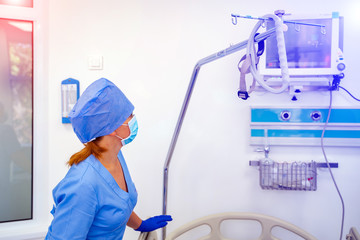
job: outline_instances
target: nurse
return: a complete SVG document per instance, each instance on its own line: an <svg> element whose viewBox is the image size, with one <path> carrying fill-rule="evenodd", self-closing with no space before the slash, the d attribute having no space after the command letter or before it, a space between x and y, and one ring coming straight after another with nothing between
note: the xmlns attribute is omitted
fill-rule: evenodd
<svg viewBox="0 0 360 240"><path fill-rule="evenodd" d="M75 105L69 116L75 133L85 147L80 152L73 154L68 162L70 168L67 174L53 190L54 206L51 212L54 217L45 239L54 240L101 239L112 240L122 240L126 226L142 232L148 232L166 226L167 222L172 220L171 216L165 215L156 216L142 221L133 210L137 201L137 193L121 151L122 146L130 143L136 136L138 127L135 115L133 114L134 106L126 97L119 88L107 79L102 78L91 84L84 92Z"/></svg>

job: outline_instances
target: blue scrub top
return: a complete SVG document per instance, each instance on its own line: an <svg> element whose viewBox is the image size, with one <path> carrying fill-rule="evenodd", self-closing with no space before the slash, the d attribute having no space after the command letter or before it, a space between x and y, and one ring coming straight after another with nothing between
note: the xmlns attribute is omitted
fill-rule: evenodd
<svg viewBox="0 0 360 240"><path fill-rule="evenodd" d="M137 202L137 194L135 186L131 178L124 159L122 153L119 151L118 158L123 169L125 179L127 184L128 192L122 190L117 183L108 170L92 155L78 164L71 167L65 177L53 190L53 196L55 204L51 212L54 217L47 234L45 240L64 240L91 239L121 240L123 236L128 220Z"/></svg>

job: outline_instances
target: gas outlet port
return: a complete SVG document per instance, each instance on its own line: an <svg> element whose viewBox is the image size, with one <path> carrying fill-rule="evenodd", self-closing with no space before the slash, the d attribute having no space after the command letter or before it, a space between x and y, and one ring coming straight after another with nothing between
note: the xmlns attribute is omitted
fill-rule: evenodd
<svg viewBox="0 0 360 240"><path fill-rule="evenodd" d="M287 110L285 110L281 112L281 116L280 114L282 120L285 121L289 121L291 117L291 112Z"/></svg>
<svg viewBox="0 0 360 240"><path fill-rule="evenodd" d="M314 121L320 121L322 116L322 115L320 111L315 111L311 113L311 119Z"/></svg>

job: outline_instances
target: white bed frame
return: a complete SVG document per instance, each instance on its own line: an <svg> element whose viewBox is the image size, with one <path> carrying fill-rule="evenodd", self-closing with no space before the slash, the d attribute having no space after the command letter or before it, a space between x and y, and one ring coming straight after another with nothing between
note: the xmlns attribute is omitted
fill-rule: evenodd
<svg viewBox="0 0 360 240"><path fill-rule="evenodd" d="M231 212L227 213L223 213L211 215L192 221L184 225L177 229L173 232L166 236L166 240L174 240L186 233L198 227L203 226L209 226L211 230L209 234L200 238L199 240L231 240L224 237L221 233L220 227L222 222L226 220L246 220L255 221L259 222L262 227L261 236L255 240L281 240L273 236L271 232L274 227L279 227L289 231L301 237L306 240L317 240L316 238L302 229L290 223L277 218L265 215L254 213L246 213ZM158 240L156 232L149 233L142 233L139 238L139 240Z"/></svg>

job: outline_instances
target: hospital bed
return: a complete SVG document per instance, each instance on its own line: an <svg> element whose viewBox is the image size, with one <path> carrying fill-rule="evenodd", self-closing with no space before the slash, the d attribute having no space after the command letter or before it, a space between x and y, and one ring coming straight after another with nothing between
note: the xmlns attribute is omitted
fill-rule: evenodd
<svg viewBox="0 0 360 240"><path fill-rule="evenodd" d="M346 240L360 240L360 235L356 228L355 227L351 227L351 230L350 228L349 234L346 235Z"/></svg>
<svg viewBox="0 0 360 240"><path fill-rule="evenodd" d="M290 223L274 217L255 213L243 213L232 212L228 213L223 213L211 215L201 218L197 219L186 224L180 227L173 232L167 236L165 240L174 240L195 229L202 226L206 226L210 227L210 233L206 235L197 240L231 240L224 237L221 232L220 227L221 223L226 220L243 220L256 221L260 223L262 229L260 236L255 240L280 240L272 235L272 229L275 227L279 227L285 230L289 231L298 236L306 240L317 240L315 237L298 227ZM346 236L346 240L360 240L360 235L355 227L351 227L350 231ZM138 240L158 240L157 234L154 230L153 232L146 233L141 233Z"/></svg>
<svg viewBox="0 0 360 240"><path fill-rule="evenodd" d="M296 235L306 240L317 240L315 237L298 227L290 223L274 217L255 213L228 212L230 213L223 213L211 215L192 221L182 226L166 236L166 240L174 240L195 229L202 226L206 226L210 227L210 233L206 235L197 240L230 240L222 235L220 227L222 222L226 220L242 220L255 221L260 223L261 227L261 232L256 240L281 240L272 235L272 230L275 226L291 232ZM142 233L138 240L158 240L157 236L155 232L149 233Z"/></svg>
<svg viewBox="0 0 360 240"><path fill-rule="evenodd" d="M155 231L151 232L142 232L139 237L138 240L158 240L157 235Z"/></svg>

